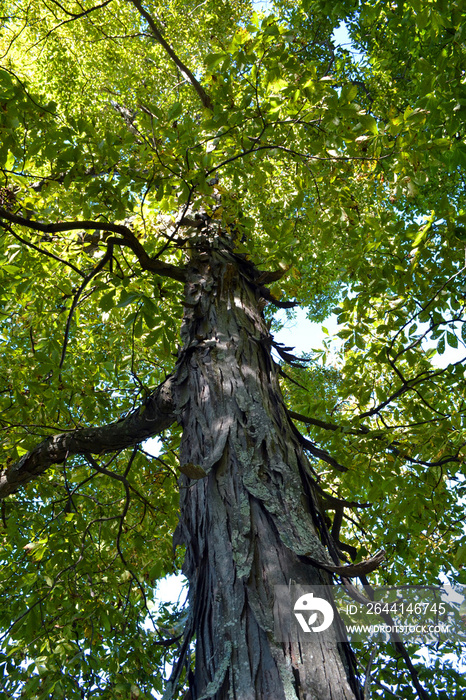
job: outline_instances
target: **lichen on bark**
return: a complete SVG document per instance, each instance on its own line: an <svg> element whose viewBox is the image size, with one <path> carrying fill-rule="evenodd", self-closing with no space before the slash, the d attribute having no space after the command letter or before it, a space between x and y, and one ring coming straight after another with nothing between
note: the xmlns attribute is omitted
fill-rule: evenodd
<svg viewBox="0 0 466 700"><path fill-rule="evenodd" d="M210 236L208 231L196 238L187 270L182 345L175 374L175 410L183 430L180 463L198 465L207 476L192 480L186 472L181 475L181 516L174 542L187 547L183 571L189 580L191 615L185 639L195 638L196 660L190 688L192 698L251 700L265 699L350 700L361 697L348 650L337 643L331 633L316 639L304 651L292 637L281 643L274 636L274 585L329 583L329 575L306 560L306 555L331 562L322 541L323 517L318 508L310 468L286 410L278 379L278 368L271 355L271 338L263 316L261 292L253 277L260 275L249 261L234 253L230 239Z"/></svg>

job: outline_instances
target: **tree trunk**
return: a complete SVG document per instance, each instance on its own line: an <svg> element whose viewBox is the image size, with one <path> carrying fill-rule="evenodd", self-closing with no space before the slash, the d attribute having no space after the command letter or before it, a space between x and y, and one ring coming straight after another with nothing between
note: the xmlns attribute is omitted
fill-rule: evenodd
<svg viewBox="0 0 466 700"><path fill-rule="evenodd" d="M306 562L306 555L328 561L319 533L322 529L322 515L318 511L309 466L287 413L278 383L277 366L271 356L271 338L261 311L260 285L253 283L255 267L232 252L222 237L209 240L207 236L196 239L188 276L182 334L183 346L178 360L175 400L183 434L181 449L181 515L175 542L187 546L183 572L189 580L191 615L188 637L195 637L195 671L190 677L191 700L293 700L353 700L361 696L348 648L336 642L333 632L313 636L304 647L292 636L280 642L274 632L274 585L303 584L329 584L328 574Z"/></svg>

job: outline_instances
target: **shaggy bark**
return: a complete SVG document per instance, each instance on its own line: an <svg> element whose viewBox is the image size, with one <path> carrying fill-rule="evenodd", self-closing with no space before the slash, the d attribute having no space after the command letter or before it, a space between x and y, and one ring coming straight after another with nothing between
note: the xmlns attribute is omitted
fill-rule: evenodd
<svg viewBox="0 0 466 700"><path fill-rule="evenodd" d="M176 375L175 404L183 431L181 450L181 515L175 542L186 545L184 572L190 583L191 616L186 635L185 650L192 636L196 641L195 671L189 682L192 700L294 700L353 700L361 697L350 654L344 645L338 645L332 631L312 637L305 647L291 636L281 643L274 637L274 585L329 583L329 574L312 564L309 557L332 565L320 538L326 529L317 504L310 469L297 436L290 423L278 383L277 367L270 355L271 339L261 311L260 287L251 282L250 265L232 254L221 238L210 240L199 237L188 273L184 324L182 330L183 347L180 353ZM182 658L171 679L174 686L182 663Z"/></svg>

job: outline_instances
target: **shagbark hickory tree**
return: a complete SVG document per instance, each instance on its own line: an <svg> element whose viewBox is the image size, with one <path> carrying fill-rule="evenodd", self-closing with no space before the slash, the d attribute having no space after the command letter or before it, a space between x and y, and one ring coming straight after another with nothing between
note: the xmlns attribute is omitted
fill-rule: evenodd
<svg viewBox="0 0 466 700"><path fill-rule="evenodd" d="M275 585L345 582L395 585L465 583L466 541L463 528L464 437L465 247L465 16L461 2L306 2L280 1L258 15L248 2L203 2L4 0L2 8L0 91L1 369L0 418L3 456L1 476L2 697L55 698L199 698L345 700L364 697L463 698L465 682L445 655L462 653L456 639L442 640L425 663L395 637L383 649L364 644L352 650L329 633L302 647L294 638L278 639L273 623ZM273 340L275 308L306 307L311 320L338 313L340 349L337 354L311 350L301 362ZM177 612L153 607L156 581L181 568L189 581L189 608ZM344 20L356 52L334 45L333 32ZM159 435L161 450L157 458L146 452L144 440Z"/></svg>

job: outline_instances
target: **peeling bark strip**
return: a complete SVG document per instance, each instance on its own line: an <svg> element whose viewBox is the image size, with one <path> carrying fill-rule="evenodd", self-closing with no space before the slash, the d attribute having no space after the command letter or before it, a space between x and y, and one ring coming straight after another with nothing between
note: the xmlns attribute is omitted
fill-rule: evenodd
<svg viewBox="0 0 466 700"><path fill-rule="evenodd" d="M385 550L382 550L371 558L362 561L356 564L352 564L341 566L334 565L319 561L311 557L308 557L313 565L317 566L319 568L342 576L351 577L357 577L371 573L380 567L386 556Z"/></svg>
<svg viewBox="0 0 466 700"><path fill-rule="evenodd" d="M221 238L209 242L206 234L203 243L200 237L188 273L184 324L182 328L183 347L178 360L174 392L176 409L183 431L181 450L181 517L174 543L186 545L184 572L190 583L191 618L186 634L185 651L192 636L196 641L195 671L190 683L191 697L196 700L354 700L361 697L349 652L336 642L333 631L312 637L305 648L292 638L281 644L274 639L274 585L329 583L329 575L307 558L332 566L321 540L325 527L318 507L309 467L296 434L291 425L279 387L277 368L270 355L270 337L261 312L260 290L247 279L238 257L231 254ZM181 659L172 676L172 689L183 663ZM170 687L165 696L171 697Z"/></svg>
<svg viewBox="0 0 466 700"><path fill-rule="evenodd" d="M4 498L17 490L21 486L38 477L50 466L64 461L68 456L87 453L98 454L117 451L137 444L169 427L175 420L172 401L172 379L168 377L149 397L146 402L123 419L108 425L77 430L52 436L46 439L31 451L27 453L18 461L0 472L0 499Z"/></svg>

